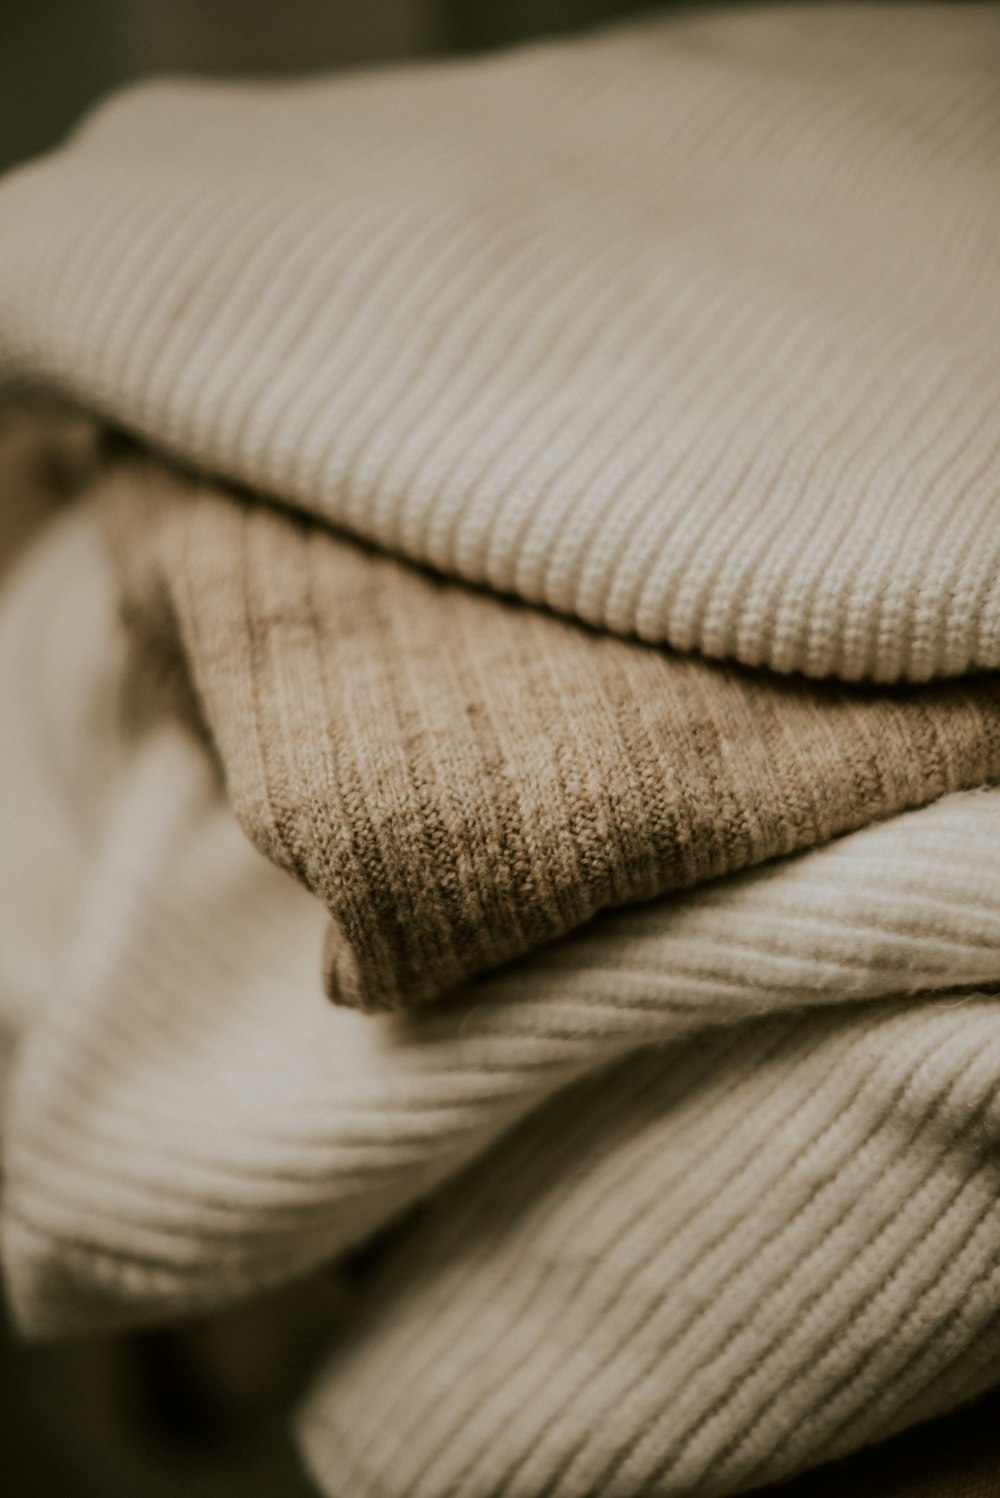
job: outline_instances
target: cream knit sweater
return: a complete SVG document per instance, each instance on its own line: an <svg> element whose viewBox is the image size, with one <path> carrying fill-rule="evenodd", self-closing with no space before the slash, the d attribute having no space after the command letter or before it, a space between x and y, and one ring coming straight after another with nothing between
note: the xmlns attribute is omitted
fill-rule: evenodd
<svg viewBox="0 0 1000 1498"><path fill-rule="evenodd" d="M0 379L52 386L183 458L324 515L391 550L610 629L786 671L911 680L1000 666L1000 255L1000 23L993 5L864 5L696 15L478 61L284 85L161 83L132 88L98 109L63 150L14 174L0 190Z"/></svg>
<svg viewBox="0 0 1000 1498"><path fill-rule="evenodd" d="M236 825L213 758L156 679L142 692L96 520L86 506L54 527L0 602L0 773L18 792L0 803L0 1010L6 1027L0 1252L13 1313L26 1331L45 1336L209 1308L303 1274L390 1225L393 1245L335 1344L299 1425L304 1455L329 1498L709 1498L775 1479L970 1398L1000 1372L1000 1228L995 1161L1000 1135L1000 791L955 793L796 857L595 920L420 1014L369 1017L323 1002L314 960L327 912L251 848ZM53 389L165 452L417 561L615 632L792 673L910 683L1000 667L1000 89L996 8L873 6L698 15L488 60L289 86L151 84L111 100L58 153L0 183L0 385Z"/></svg>
<svg viewBox="0 0 1000 1498"><path fill-rule="evenodd" d="M95 518L84 508L45 538L0 613L0 680L14 709L0 726L0 753L23 791L3 809L1 986L19 1042L7 1096L2 1246L10 1297L22 1327L46 1335L212 1307L325 1262L480 1157L399 1241L385 1274L368 1288L303 1421L307 1459L330 1495L719 1493L779 1476L968 1398L996 1376L1000 1243L994 1176L1000 1013L987 993L1000 982L1000 792L957 794L793 860L606 919L470 990L460 1003L413 1018L371 1018L322 1003L313 950L324 916L317 902L253 851L236 829L203 746L173 718L122 711L130 659Z"/></svg>

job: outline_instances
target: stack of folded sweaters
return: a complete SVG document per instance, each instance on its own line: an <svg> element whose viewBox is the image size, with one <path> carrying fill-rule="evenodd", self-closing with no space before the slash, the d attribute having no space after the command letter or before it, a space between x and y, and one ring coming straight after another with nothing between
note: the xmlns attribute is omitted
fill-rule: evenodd
<svg viewBox="0 0 1000 1498"><path fill-rule="evenodd" d="M146 84L103 104L63 148L0 184L0 379L8 395L57 397L94 420L102 447L88 495L47 525L0 598L0 1001L7 1042L0 1233L6 1291L20 1328L37 1337L160 1321L238 1301L338 1260L391 1225L388 1242L338 1324L297 1428L309 1472L332 1498L713 1498L788 1476L968 1401L1000 1378L1000 506L1000 14L995 7L872 5L696 14L467 62L273 85Z"/></svg>

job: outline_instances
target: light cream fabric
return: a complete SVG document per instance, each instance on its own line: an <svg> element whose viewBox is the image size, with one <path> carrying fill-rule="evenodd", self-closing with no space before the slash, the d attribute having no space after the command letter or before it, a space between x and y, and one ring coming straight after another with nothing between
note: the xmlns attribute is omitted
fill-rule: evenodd
<svg viewBox="0 0 1000 1498"><path fill-rule="evenodd" d="M383 1269L362 1288L298 1425L305 1459L329 1498L710 1498L775 1479L961 1403L1000 1372L1000 862L1000 790L952 794L797 857L596 920L421 1014L370 1017L326 1004L314 971L323 907L251 848L234 821L213 758L179 706L176 676L157 677L126 637L94 513L84 506L50 530L0 602L0 850L0 1013L5 1027L0 1242L6 1290L21 1329L42 1337L218 1307L329 1263L385 1226L394 1234ZM54 390L169 453L441 570L618 632L787 672L913 682L1000 666L1000 257L1000 26L993 6L877 6L702 14L485 61L288 86L148 85L111 100L62 151L0 183L0 384Z"/></svg>
<svg viewBox="0 0 1000 1498"><path fill-rule="evenodd" d="M725 1031L645 1056L556 1100L435 1203L412 1237L405 1238L311 1400L301 1429L313 1472L336 1498L390 1494L583 1498L721 1494L745 1489L835 1456L971 1397L996 1380L1000 1358L1000 1217L995 1165L1000 1133L1000 1027L997 1000L972 997L961 1003L923 1001L833 1010Z"/></svg>
<svg viewBox="0 0 1000 1498"><path fill-rule="evenodd" d="M13 175L0 190L0 380L53 386L182 457L316 512L392 550L620 632L809 675L922 679L1000 665L1000 256L1000 20L995 6L809 6L701 14L473 61L279 85L160 83L130 89L99 108L63 150Z"/></svg>
<svg viewBox="0 0 1000 1498"><path fill-rule="evenodd" d="M611 918L476 987L439 1013L377 1019L327 1005L318 989L313 946L325 916L318 902L254 852L237 829L202 744L169 714L140 717L121 692L131 667L96 518L85 508L66 516L26 562L0 613L0 680L15 710L3 722L4 767L27 792L4 805L2 906L27 908L57 866L68 870L58 926L18 924L19 946L0 943L5 1008L19 1037L7 1099L2 1244L8 1291L22 1327L48 1335L216 1306L326 1262L464 1168L461 1178L400 1238L385 1275L359 1297L360 1328L347 1328L302 1420L306 1454L329 1494L532 1493L720 1493L785 1473L954 1404L995 1373L1000 1233L993 1174L1000 1009L984 992L1000 983L1000 792L968 792L851 835L814 853ZM46 842L29 836L41 803L55 813Z"/></svg>

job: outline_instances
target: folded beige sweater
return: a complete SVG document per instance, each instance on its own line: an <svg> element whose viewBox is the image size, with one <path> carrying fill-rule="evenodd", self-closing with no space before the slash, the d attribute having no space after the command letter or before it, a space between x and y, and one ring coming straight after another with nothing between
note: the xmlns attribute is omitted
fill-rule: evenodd
<svg viewBox="0 0 1000 1498"><path fill-rule="evenodd" d="M46 536L0 607L0 759L20 791L0 806L0 1009L17 1038L5 1100L4 1189L0 1227L5 1285L20 1326L42 1336L208 1310L325 1264L465 1170L402 1236L383 1277L355 1290L357 1322L330 1325L331 1364L304 1417L304 1445L322 1489L337 1498L457 1494L692 1494L733 1491L796 1469L960 1402L995 1377L1000 1299L995 1175L1000 963L1000 797L995 789L949 796L796 857L604 918L420 1014L369 1016L322 1002L314 960L325 912L311 895L254 852L235 824L204 745L169 713L140 721L126 692L133 646L116 619L115 585L94 515L81 508Z"/></svg>
<svg viewBox="0 0 1000 1498"><path fill-rule="evenodd" d="M996 996L917 1001L809 1014L740 1028L642 1056L569 1092L524 1125L432 1205L365 1297L351 1331L341 1336L303 1419L302 1435L313 1472L335 1498L539 1497L566 1498L710 1498L755 1486L839 1455L973 1397L996 1381L1000 1362L1000 1214L995 1170L1000 1134L1000 1028Z"/></svg>
<svg viewBox="0 0 1000 1498"><path fill-rule="evenodd" d="M0 379L54 388L175 455L326 517L399 554L620 632L757 665L847 678L918 679L1000 666L1000 434L1000 172L997 168L1000 21L993 5L810 5L695 13L472 61L270 85L166 81L132 87L98 108L62 149L12 175L0 189Z"/></svg>
<svg viewBox="0 0 1000 1498"><path fill-rule="evenodd" d="M333 917L326 944L327 987L336 998L371 1009L413 1006L580 926L596 912L694 885L809 846L954 790L1000 778L1000 676L881 690L753 673L591 633L533 609L433 578L277 510L171 474L151 462L125 461L97 486L114 537L131 616L141 633L182 660L221 758L232 807L255 846L318 894Z"/></svg>
<svg viewBox="0 0 1000 1498"><path fill-rule="evenodd" d="M120 467L100 491L132 617L125 637L92 511L55 529L0 606L0 681L18 710L0 716L0 770L18 794L0 802L0 1011L7 1029L0 1252L16 1319L40 1336L207 1309L316 1268L394 1222L395 1247L343 1326L299 1429L311 1470L330 1498L709 1498L778 1478L972 1397L999 1367L997 791L956 792L997 775L997 677L931 682L1000 666L998 26L993 8L870 6L687 16L487 61L288 86L143 85L100 109L65 148L0 184L0 384L56 391L205 478ZM720 665L582 631L580 622L724 660ZM314 950L326 930L329 988L356 1008L322 1003Z"/></svg>

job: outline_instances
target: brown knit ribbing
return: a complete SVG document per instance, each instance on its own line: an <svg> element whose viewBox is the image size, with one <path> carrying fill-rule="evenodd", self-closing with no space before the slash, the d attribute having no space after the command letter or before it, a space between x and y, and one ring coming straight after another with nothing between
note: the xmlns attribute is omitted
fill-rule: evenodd
<svg viewBox="0 0 1000 1498"><path fill-rule="evenodd" d="M572 930L599 910L690 886L816 844L888 814L1000 776L1000 678L879 691L767 676L604 637L526 607L435 579L285 513L132 459L118 463L101 484L131 611L148 631L175 634L220 755L234 809L253 844L321 896L332 916L325 964L332 997L367 1008L398 1008L428 1000L472 976Z"/></svg>

